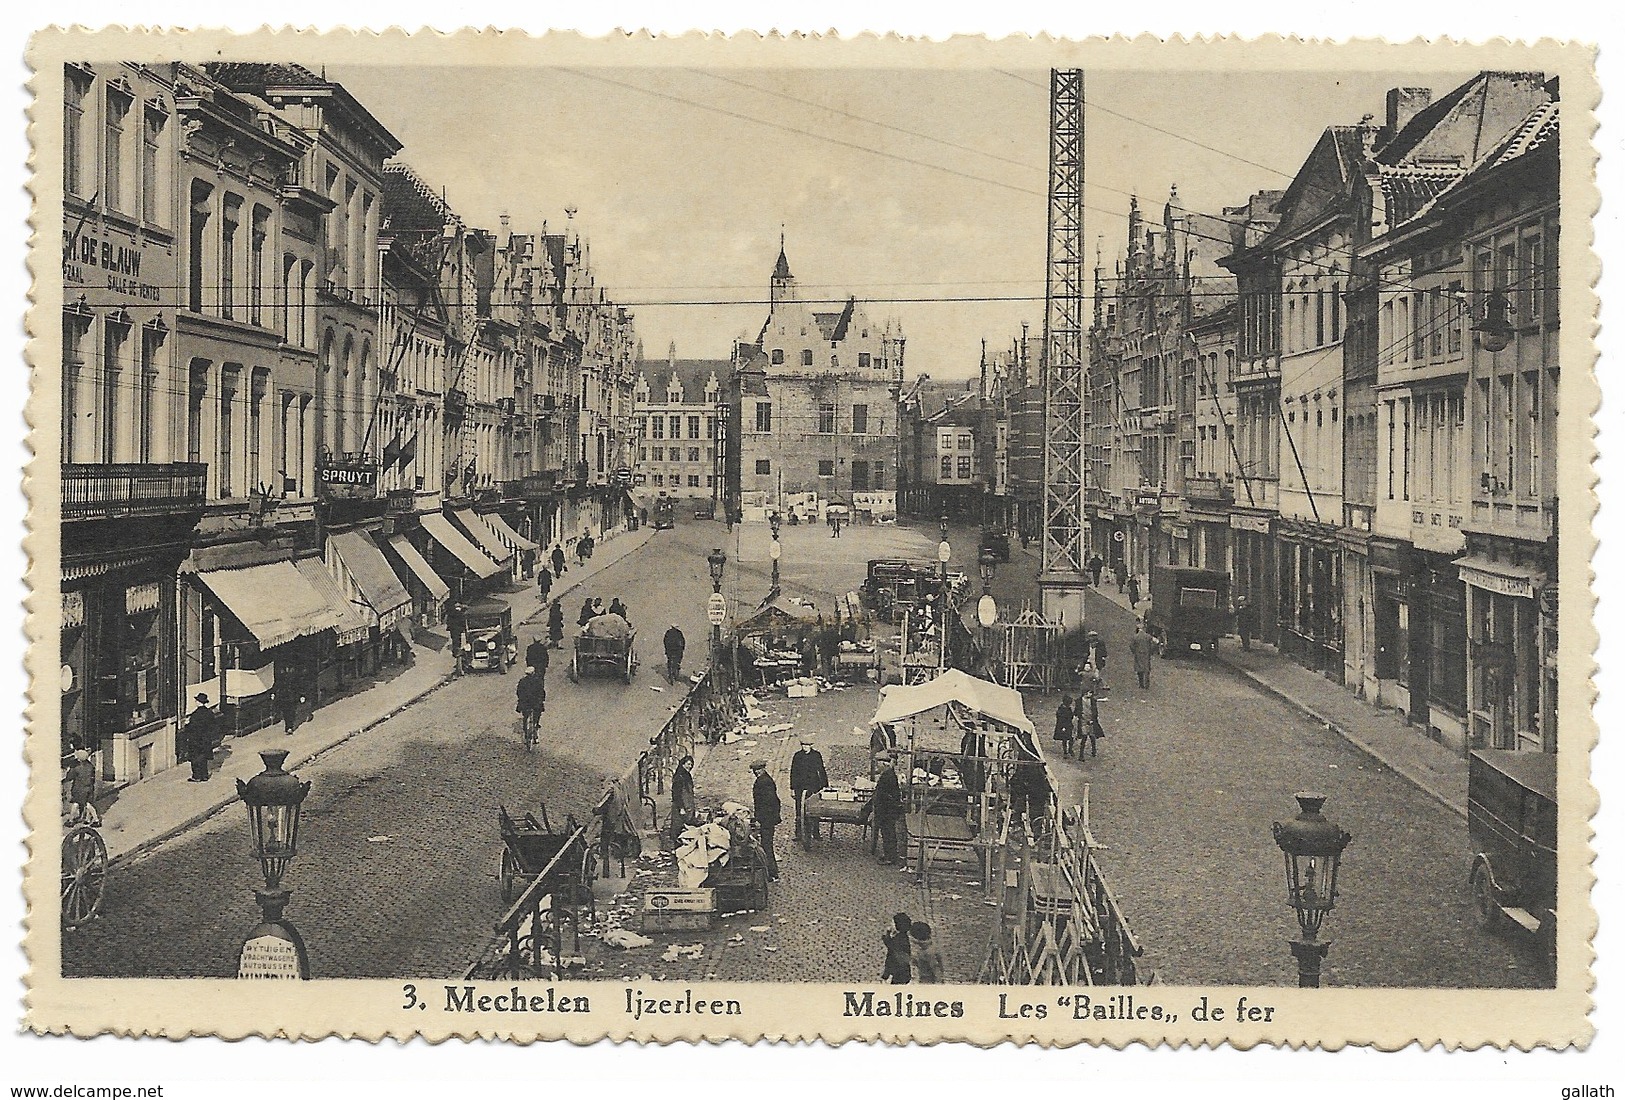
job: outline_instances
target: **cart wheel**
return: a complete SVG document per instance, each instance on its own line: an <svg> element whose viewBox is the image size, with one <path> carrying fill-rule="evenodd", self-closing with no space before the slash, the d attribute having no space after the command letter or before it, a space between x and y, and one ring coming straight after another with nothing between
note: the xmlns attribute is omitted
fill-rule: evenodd
<svg viewBox="0 0 1625 1100"><path fill-rule="evenodd" d="M1504 915L1496 898L1492 877L1488 865L1480 862L1473 870L1471 882L1474 906L1477 923L1482 930L1489 932L1496 931L1501 923Z"/></svg>
<svg viewBox="0 0 1625 1100"><path fill-rule="evenodd" d="M574 683L579 683L580 679L580 672L579 659L576 655L572 655L568 672L568 678Z"/></svg>
<svg viewBox="0 0 1625 1100"><path fill-rule="evenodd" d="M95 918L101 906L108 863L107 849L99 832L92 827L81 825L73 828L64 836L62 849L61 916L64 929L73 930Z"/></svg>
<svg viewBox="0 0 1625 1100"><path fill-rule="evenodd" d="M624 675L624 680L628 685L632 682L636 664L629 653L626 663Z"/></svg>
<svg viewBox="0 0 1625 1100"><path fill-rule="evenodd" d="M512 851L506 848L501 853L499 876L501 885L501 896L504 905L511 905L517 896L516 881L520 871L516 857Z"/></svg>

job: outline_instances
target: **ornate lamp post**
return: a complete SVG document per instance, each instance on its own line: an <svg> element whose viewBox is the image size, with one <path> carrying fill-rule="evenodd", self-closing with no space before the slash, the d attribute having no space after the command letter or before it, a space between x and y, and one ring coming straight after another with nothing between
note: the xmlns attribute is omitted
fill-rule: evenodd
<svg viewBox="0 0 1625 1100"><path fill-rule="evenodd" d="M305 945L296 928L282 917L291 893L281 887L282 878L295 855L302 805L312 786L281 768L288 754L285 750L268 750L260 753L266 768L246 782L237 780L238 794L247 809L254 854L260 865L266 888L254 892L261 911L261 921L249 933L240 955L239 978L310 978L309 963Z"/></svg>
<svg viewBox="0 0 1625 1100"><path fill-rule="evenodd" d="M948 666L949 627L949 609L950 601L948 581L948 564L951 558L951 548L948 538L948 517L944 514L940 520L940 530L941 540L938 548L939 572L940 577L939 596L941 619L939 645L939 672Z"/></svg>
<svg viewBox="0 0 1625 1100"><path fill-rule="evenodd" d="M1289 941L1291 952L1297 962L1300 988L1319 988L1322 962L1326 956L1331 942L1318 939L1323 921L1336 902L1338 872L1342 853L1351 840L1351 835L1325 818L1321 812L1327 796L1317 793L1303 792L1295 795L1301 811L1291 822L1273 824L1274 839L1284 855L1289 904L1295 911L1300 930L1300 938Z"/></svg>
<svg viewBox="0 0 1625 1100"><path fill-rule="evenodd" d="M722 582L727 559L726 553L720 548L714 548L706 558L713 586L713 594L708 616L712 627L712 669L718 669L722 637L722 624L725 613L725 604L721 595ZM716 613L720 605L722 614Z"/></svg>
<svg viewBox="0 0 1625 1100"><path fill-rule="evenodd" d="M781 524L781 515L775 510L769 517L772 539L770 554L772 565L771 588L772 595L769 599L777 597L780 591L780 568L781 546L780 540Z"/></svg>
<svg viewBox="0 0 1625 1100"><path fill-rule="evenodd" d="M982 647L985 658L991 668L991 659L987 657L988 643L988 632L996 624L998 617L998 609L991 591L996 572L998 559L991 547L984 547L978 557L978 567L982 584L982 592L977 609L978 621L982 629Z"/></svg>

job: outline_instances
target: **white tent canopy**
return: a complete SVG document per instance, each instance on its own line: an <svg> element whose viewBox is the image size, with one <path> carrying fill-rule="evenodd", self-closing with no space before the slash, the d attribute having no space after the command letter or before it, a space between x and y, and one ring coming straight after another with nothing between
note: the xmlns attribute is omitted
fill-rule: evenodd
<svg viewBox="0 0 1625 1100"><path fill-rule="evenodd" d="M882 688L873 722L890 725L931 711L950 703L957 703L968 709L1033 736L1037 733L1025 713L1021 694L1016 690L977 678L957 669L950 669L928 682L916 685L893 685Z"/></svg>

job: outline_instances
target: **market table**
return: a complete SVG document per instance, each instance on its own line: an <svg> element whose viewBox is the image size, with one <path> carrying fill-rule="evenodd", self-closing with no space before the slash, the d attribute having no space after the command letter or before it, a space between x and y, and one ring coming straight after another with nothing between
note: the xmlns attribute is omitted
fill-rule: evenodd
<svg viewBox="0 0 1625 1100"><path fill-rule="evenodd" d="M817 797L807 799L804 805L803 835L805 844L810 845L810 840L818 835L820 824L827 821L830 825L830 840L835 839L836 825L849 824L858 826L862 835L867 836L869 827L865 819L868 795L850 791L831 791L819 792Z"/></svg>

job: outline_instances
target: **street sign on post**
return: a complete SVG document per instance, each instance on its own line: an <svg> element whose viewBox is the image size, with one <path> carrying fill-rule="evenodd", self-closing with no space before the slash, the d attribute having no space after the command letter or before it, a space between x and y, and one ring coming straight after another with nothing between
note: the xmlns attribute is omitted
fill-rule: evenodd
<svg viewBox="0 0 1625 1100"><path fill-rule="evenodd" d="M707 616L709 624L714 627L720 627L725 622L727 607L725 597L719 593L713 593L709 599L707 609Z"/></svg>

